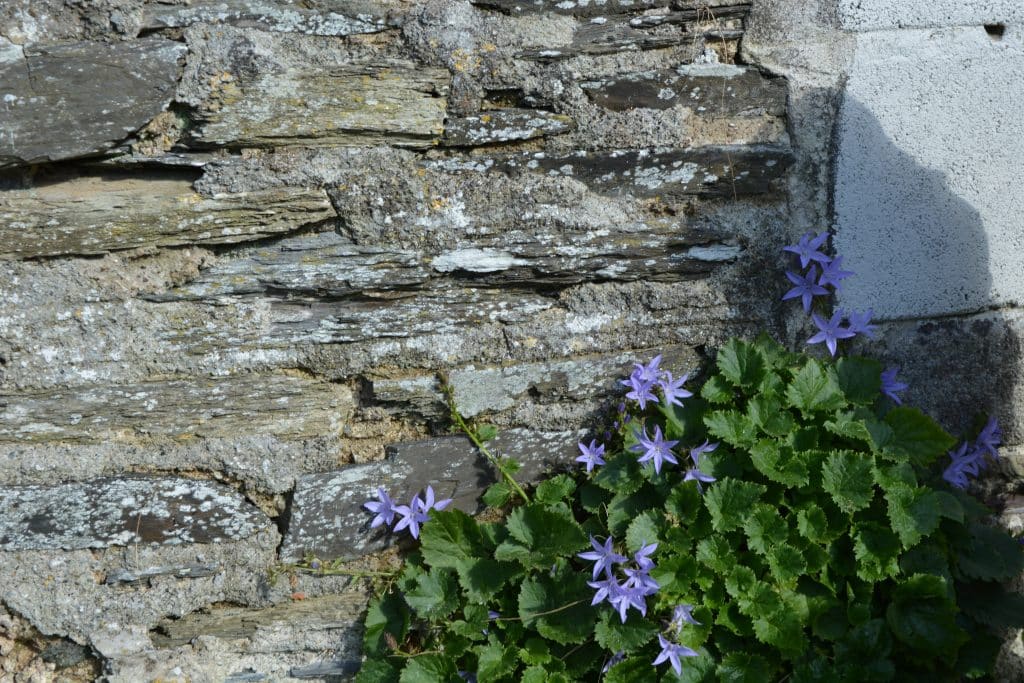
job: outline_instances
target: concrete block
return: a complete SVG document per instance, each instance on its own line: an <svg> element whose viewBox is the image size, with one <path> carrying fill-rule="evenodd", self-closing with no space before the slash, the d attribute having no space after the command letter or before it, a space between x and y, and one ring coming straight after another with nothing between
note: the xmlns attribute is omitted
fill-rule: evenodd
<svg viewBox="0 0 1024 683"><path fill-rule="evenodd" d="M839 0L839 15L842 27L847 30L862 31L916 27L942 27L1024 22L1024 5L1017 0L903 0L896 2L889 0Z"/></svg>
<svg viewBox="0 0 1024 683"><path fill-rule="evenodd" d="M839 303L854 308L873 307L878 317L910 318L971 312L1018 301L1024 296L1020 222L1024 207L1024 170L1019 161L1024 150L1019 123L1019 106L1024 94L1024 34L1009 31L1001 42L993 42L981 27L942 30L873 33L859 36L838 122L835 185L836 250L859 276L848 280Z"/></svg>

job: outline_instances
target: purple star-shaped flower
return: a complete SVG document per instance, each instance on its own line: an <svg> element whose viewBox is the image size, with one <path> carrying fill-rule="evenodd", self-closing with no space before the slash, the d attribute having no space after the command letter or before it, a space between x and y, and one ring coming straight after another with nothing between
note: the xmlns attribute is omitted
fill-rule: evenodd
<svg viewBox="0 0 1024 683"><path fill-rule="evenodd" d="M662 389L666 405L682 405L680 399L692 397L693 393L681 387L688 379L688 373L675 381L670 371L665 371L663 377L658 382Z"/></svg>
<svg viewBox="0 0 1024 683"><path fill-rule="evenodd" d="M881 392L897 405L901 405L902 401L896 393L906 390L908 386L907 384L896 380L896 375L899 369L895 366L891 366L881 373Z"/></svg>
<svg viewBox="0 0 1024 683"><path fill-rule="evenodd" d="M818 250L828 238L828 232L823 232L815 236L808 232L800 238L797 245L785 246L782 250L797 254L800 258L801 264L801 268L806 268L811 261L817 261L821 263L827 263L832 259Z"/></svg>
<svg viewBox="0 0 1024 683"><path fill-rule="evenodd" d="M869 309L864 312L851 311L848 315L848 329L856 334L862 334L870 339L875 339L874 331L877 327L870 322L873 315L873 309Z"/></svg>
<svg viewBox="0 0 1024 683"><path fill-rule="evenodd" d="M578 554L577 557L585 560L594 561L593 572L593 579L596 579L602 570L606 571L607 575L611 577L614 564L625 562L627 558L620 554L614 552L613 547L613 539L609 536L603 544L599 543L593 536L590 536L590 541L594 550Z"/></svg>
<svg viewBox="0 0 1024 683"><path fill-rule="evenodd" d="M625 651L618 651L606 662L602 668L601 673L603 674L607 673L609 669L625 659Z"/></svg>
<svg viewBox="0 0 1024 683"><path fill-rule="evenodd" d="M832 285L837 291L841 290L841 280L857 274L851 271L845 271L841 269L842 257L838 256L830 261L822 265L822 273L817 283L822 286Z"/></svg>
<svg viewBox="0 0 1024 683"><path fill-rule="evenodd" d="M605 447L603 444L597 444L596 440L592 439L591 444L587 446L581 442L577 444L583 455L577 457L574 461L586 464L586 472L590 473L596 466L603 466L606 464L603 458Z"/></svg>
<svg viewBox="0 0 1024 683"><path fill-rule="evenodd" d="M684 482L687 481L695 480L699 492L703 493L702 483L712 483L717 480L713 477L704 473L695 467L693 467L688 469L684 478Z"/></svg>
<svg viewBox="0 0 1024 683"><path fill-rule="evenodd" d="M645 453L638 459L639 464L653 460L655 472L659 474L663 462L669 462L673 464L679 463L670 449L678 444L677 440L667 440L663 438L660 426L656 426L653 438L648 437L645 427L642 431L633 430L639 442L629 447L630 452L641 452Z"/></svg>
<svg viewBox="0 0 1024 683"><path fill-rule="evenodd" d="M660 377L661 372L659 366L663 356L659 354L652 359L648 364L635 363L635 368L634 373L642 381L650 383L656 382Z"/></svg>
<svg viewBox="0 0 1024 683"><path fill-rule="evenodd" d="M842 339L847 339L853 337L854 333L848 329L841 327L842 311L837 311L830 320L826 321L817 314L812 314L812 319L820 331L809 339L807 343L810 344L825 342L832 356L835 356L837 349L837 340Z"/></svg>
<svg viewBox="0 0 1024 683"><path fill-rule="evenodd" d="M950 463L943 472L942 478L956 488L966 489L969 483L968 474L976 476L978 472L978 465L976 461L976 452L968 453L968 443L964 442L959 448L948 453L951 459Z"/></svg>
<svg viewBox="0 0 1024 683"><path fill-rule="evenodd" d="M811 306L812 300L815 295L826 295L830 292L816 282L816 267L812 265L807 274L802 276L788 271L785 272L786 277L796 286L789 290L781 299L786 300L799 297L801 298L804 311L809 313Z"/></svg>
<svg viewBox="0 0 1024 683"><path fill-rule="evenodd" d="M396 512L396 508L393 501L382 487L378 487L377 491L378 501L367 501L362 506L376 515L371 523L370 527L375 528L383 524L390 526L394 519Z"/></svg>
<svg viewBox="0 0 1024 683"><path fill-rule="evenodd" d="M641 546L634 555L633 559L637 566L642 570L646 572L655 567L654 563L649 557L654 553L658 546L657 542L652 544L646 544Z"/></svg>
<svg viewBox="0 0 1024 683"><path fill-rule="evenodd" d="M628 609L632 607L641 613L642 616L646 616L646 596L650 594L647 588L641 585L629 585L629 580L619 587L617 594L613 597L609 595L609 601L618 612L622 623L626 623Z"/></svg>
<svg viewBox="0 0 1024 683"><path fill-rule="evenodd" d="M622 591L622 588L614 576L608 574L604 579L597 581L593 581L587 582L589 586L595 589L595 594L593 599L591 605L596 605L606 600L614 605Z"/></svg>
<svg viewBox="0 0 1024 683"><path fill-rule="evenodd" d="M988 453L994 458L999 458L997 448L1001 443L1002 434L995 417L990 417L988 421L979 434L975 442L975 448L980 451Z"/></svg>
<svg viewBox="0 0 1024 683"><path fill-rule="evenodd" d="M682 670L681 657L692 657L699 656L699 653L687 647L668 641L663 635L659 634L659 640L662 650L652 664L656 666L668 660L678 676L681 676Z"/></svg>
<svg viewBox="0 0 1024 683"><path fill-rule="evenodd" d="M425 499L421 499L418 495L414 496L409 506L397 506L394 511L403 517L393 526L396 532L408 528L413 538L418 539L420 526L430 519L428 512L432 510L442 510L450 504L453 499L447 499L435 502L435 493L429 484L425 492Z"/></svg>
<svg viewBox="0 0 1024 683"><path fill-rule="evenodd" d="M704 443L690 450L690 457L693 462L695 467L699 467L699 459L704 453L713 451L718 448L719 442L711 443L706 439Z"/></svg>
<svg viewBox="0 0 1024 683"><path fill-rule="evenodd" d="M675 627L677 635L680 632L684 624L701 625L692 615L693 605L687 604L680 604L675 607L670 625Z"/></svg>
<svg viewBox="0 0 1024 683"><path fill-rule="evenodd" d="M655 384L653 381L646 381L641 379L638 372L636 371L626 380L620 382L631 389L626 395L627 399L635 400L639 403L641 410L645 409L647 401L660 402L653 391Z"/></svg>

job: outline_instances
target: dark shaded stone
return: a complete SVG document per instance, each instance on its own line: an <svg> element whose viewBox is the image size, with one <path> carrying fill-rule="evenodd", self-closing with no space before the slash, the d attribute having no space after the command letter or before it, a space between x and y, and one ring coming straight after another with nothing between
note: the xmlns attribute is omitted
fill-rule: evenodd
<svg viewBox="0 0 1024 683"><path fill-rule="evenodd" d="M394 499L406 501L430 484L440 498L452 498L455 507L471 513L480 511L479 498L487 487L497 480L495 470L466 437L451 436L396 444L388 447L386 460L301 477L297 483L290 520L280 554L283 561L299 560L309 552L323 559L352 558L385 548L398 538L381 527L370 530L372 516L361 505L374 497L378 487L383 487ZM521 482L535 481L546 471L572 462L577 454L578 431L548 432L513 429L502 432L486 445L493 454L514 456L524 466L515 476Z"/></svg>
<svg viewBox="0 0 1024 683"><path fill-rule="evenodd" d="M756 69L713 64L681 67L677 70L669 70L631 75L606 81L586 83L581 86L592 100L601 107L614 111L622 111L636 108L667 109L681 104L702 115L785 115L787 91L785 79L767 78Z"/></svg>
<svg viewBox="0 0 1024 683"><path fill-rule="evenodd" d="M271 524L270 519L230 488L213 482L178 478L106 478L51 487L41 486L0 487L0 551L100 548L146 544L162 545L169 544L230 542L244 539Z"/></svg>
<svg viewBox="0 0 1024 683"><path fill-rule="evenodd" d="M519 15L547 13L585 17L598 17L612 15L637 13L654 9L663 9L690 10L694 12L702 12L709 17L719 16L735 4L735 0L471 0L474 5L503 12L514 16Z"/></svg>
<svg viewBox="0 0 1024 683"><path fill-rule="evenodd" d="M99 153L111 148L143 126L170 103L181 69L178 61L186 52L185 45L158 37L149 37L133 41L107 44L98 42L34 45L24 48L23 58L0 63L0 157L0 168L68 159Z"/></svg>
<svg viewBox="0 0 1024 683"><path fill-rule="evenodd" d="M477 115L446 120L442 144L449 146L473 146L528 139L566 132L574 127L571 118L542 110L509 108L483 111Z"/></svg>
<svg viewBox="0 0 1024 683"><path fill-rule="evenodd" d="M56 670L60 670L74 666L91 658L92 654L88 647L66 640L59 640L48 645L40 652L40 656L43 661L53 664Z"/></svg>
<svg viewBox="0 0 1024 683"><path fill-rule="evenodd" d="M721 196L728 197L768 193L777 190L776 182L784 177L794 157L787 147L760 145L745 146L719 146L687 149L659 150L580 151L567 155L551 155L541 152L487 158L475 157L471 161L447 160L433 163L448 170L482 171L501 170L511 173L530 172L573 177L585 183L594 190L609 195L659 196L667 198L691 196Z"/></svg>
<svg viewBox="0 0 1024 683"><path fill-rule="evenodd" d="M361 660L336 660L319 662L310 665L299 667L294 667L289 670L289 676L299 679L322 679L330 677L349 677L358 672L361 667Z"/></svg>

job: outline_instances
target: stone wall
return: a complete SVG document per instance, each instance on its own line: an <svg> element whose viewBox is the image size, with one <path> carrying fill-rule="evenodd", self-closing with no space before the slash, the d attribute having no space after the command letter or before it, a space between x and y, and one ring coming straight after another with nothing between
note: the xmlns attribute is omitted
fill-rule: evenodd
<svg viewBox="0 0 1024 683"><path fill-rule="evenodd" d="M530 476L571 460L580 431L594 427L630 362L663 351L676 372L694 371L726 336L766 328L783 335L778 247L790 237L791 185L808 170L790 141L786 80L741 56L752 5L738 0L649 0L565 3L545 0L401 1L8 0L0 11L0 656L11 675L88 679L102 671L111 681L323 679L351 674L359 663L358 619L367 599L361 581L274 570L309 553L370 568L388 563L390 539L371 533L360 505L380 484L405 496L430 483L471 511L490 475L464 439L450 435L439 383L446 376L462 412L500 426L498 450L527 461Z"/></svg>

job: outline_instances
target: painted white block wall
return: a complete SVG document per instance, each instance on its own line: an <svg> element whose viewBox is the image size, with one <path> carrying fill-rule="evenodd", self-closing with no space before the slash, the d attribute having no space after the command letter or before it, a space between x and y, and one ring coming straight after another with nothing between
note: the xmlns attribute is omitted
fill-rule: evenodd
<svg viewBox="0 0 1024 683"><path fill-rule="evenodd" d="M838 12L842 29L857 31L921 27L940 27L980 25L990 23L1019 23L1024 21L1024 3L1019 0L839 0Z"/></svg>
<svg viewBox="0 0 1024 683"><path fill-rule="evenodd" d="M842 305L861 309L872 307L881 318L920 318L972 312L1024 301L1024 137L1024 26L1009 25L997 40L980 25L946 28L859 32L840 111L836 139L835 202L836 248L847 268L857 272L839 298ZM926 16L923 3L892 3L893 13L879 0L844 3L849 17L862 17L859 27ZM951 21L1021 15L1021 3L985 3L1007 11L1003 16L980 11L981 2L933 2L936 22L958 7L980 9L975 14L953 13Z"/></svg>

